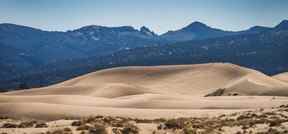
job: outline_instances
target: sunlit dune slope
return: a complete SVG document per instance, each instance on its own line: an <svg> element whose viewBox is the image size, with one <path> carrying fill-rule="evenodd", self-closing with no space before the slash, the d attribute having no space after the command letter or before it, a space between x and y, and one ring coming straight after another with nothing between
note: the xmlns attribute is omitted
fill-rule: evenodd
<svg viewBox="0 0 288 134"><path fill-rule="evenodd" d="M283 81L288 82L288 72L284 72L286 73L283 73L273 76L273 78Z"/></svg>

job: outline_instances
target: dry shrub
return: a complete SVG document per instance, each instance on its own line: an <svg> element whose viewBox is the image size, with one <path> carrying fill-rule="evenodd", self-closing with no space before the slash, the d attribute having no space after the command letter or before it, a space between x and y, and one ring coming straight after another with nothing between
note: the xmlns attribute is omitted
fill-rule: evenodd
<svg viewBox="0 0 288 134"><path fill-rule="evenodd" d="M9 123L5 123L0 127L3 128L17 128L18 126L18 124Z"/></svg>

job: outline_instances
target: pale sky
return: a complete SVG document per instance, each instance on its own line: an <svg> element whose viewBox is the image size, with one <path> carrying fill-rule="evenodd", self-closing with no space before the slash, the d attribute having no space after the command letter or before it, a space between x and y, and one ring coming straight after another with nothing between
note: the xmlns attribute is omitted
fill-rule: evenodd
<svg viewBox="0 0 288 134"><path fill-rule="evenodd" d="M158 33L162 33L171 30L179 29L189 24L194 21L199 21L205 23L210 26L233 31L246 29L253 25L274 26L284 19L288 19L288 0L0 0L0 23L11 23L29 26L43 29L44 30L52 30L61 31L72 30L87 25L119 26L130 25L138 28L144 25Z"/></svg>

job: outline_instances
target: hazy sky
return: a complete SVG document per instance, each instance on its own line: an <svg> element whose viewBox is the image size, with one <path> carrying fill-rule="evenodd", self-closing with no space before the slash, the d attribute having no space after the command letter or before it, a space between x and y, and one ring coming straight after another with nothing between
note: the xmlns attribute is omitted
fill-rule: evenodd
<svg viewBox="0 0 288 134"><path fill-rule="evenodd" d="M56 30L60 31L78 28L85 25L89 25L93 24L98 25L112 26L131 25L137 28L144 25L159 33L165 32L169 30L173 30L178 29L194 21L201 21L213 27L216 27L227 30L243 30L253 25L274 26L282 20L284 19L288 19L288 0L0 0L0 23L13 23L35 27L47 30Z"/></svg>

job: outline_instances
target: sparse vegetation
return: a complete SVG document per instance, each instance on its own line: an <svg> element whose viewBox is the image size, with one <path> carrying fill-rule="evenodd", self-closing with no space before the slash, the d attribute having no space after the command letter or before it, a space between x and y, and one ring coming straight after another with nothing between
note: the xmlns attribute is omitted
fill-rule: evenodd
<svg viewBox="0 0 288 134"><path fill-rule="evenodd" d="M9 123L5 123L0 127L3 128L17 128L19 126L17 124Z"/></svg>
<svg viewBox="0 0 288 134"><path fill-rule="evenodd" d="M0 128L45 128L49 126L45 123L37 121L23 121L21 122L12 122L2 123L4 124L0 125Z"/></svg>
<svg viewBox="0 0 288 134"><path fill-rule="evenodd" d="M273 111L269 111L265 112L263 109L255 111L251 111L236 113L228 115L221 115L217 117L209 118L182 118L169 120L162 124L157 125L158 130L164 130L168 131L169 129L173 131L177 130L181 130L181 133L186 134L194 134L203 133L208 134L223 133L226 131L222 128L229 129L233 129L234 127L238 127L242 129L234 133L239 134L249 133L266 134L282 134L287 133L288 125L283 125L283 123L288 123L288 116L284 116L283 114L288 114L288 112L283 113L288 107L283 105ZM261 130L255 129L259 125L266 125L265 129Z"/></svg>
<svg viewBox="0 0 288 134"><path fill-rule="evenodd" d="M223 133L242 134L283 134L288 133L288 105L282 105L282 106L268 110L260 109L253 111L241 112L230 114L225 114L215 117L189 118L165 119L157 119L153 120L143 119L136 119L120 117L101 116L89 117L78 120L71 121L71 124L66 127L59 129L51 131L48 130L45 134L73 134L75 131L78 134L108 134L110 131L114 134L138 134L140 130L137 126L138 123L155 124L159 125L150 133L157 134L169 133L182 134L219 134ZM19 128L34 128L43 127L49 128L47 124L43 122L37 121L14 121L8 118L6 118L1 121L10 120L9 122L3 123L0 126L2 128L8 128L12 129ZM260 125L265 126L260 129L257 129ZM232 132L231 130L236 130Z"/></svg>
<svg viewBox="0 0 288 134"><path fill-rule="evenodd" d="M116 134L138 134L139 129L137 127L135 124L136 122L135 120L128 118L116 117L112 117L106 116L108 117L100 116L96 116L94 117L90 117L79 120L72 122L71 126L77 127L76 130L79 131L83 131L80 133L85 133L85 132L93 134L106 134L107 132L107 127L112 128L112 132Z"/></svg>

